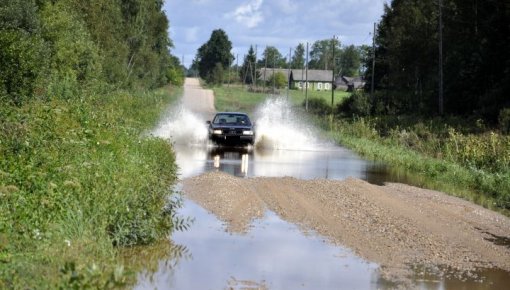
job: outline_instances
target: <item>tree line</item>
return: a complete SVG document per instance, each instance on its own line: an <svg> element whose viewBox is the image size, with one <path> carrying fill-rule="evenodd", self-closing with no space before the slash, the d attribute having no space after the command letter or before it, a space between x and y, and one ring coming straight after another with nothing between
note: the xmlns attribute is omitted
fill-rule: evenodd
<svg viewBox="0 0 510 290"><path fill-rule="evenodd" d="M385 6L384 14L377 28L375 43L375 93L372 113L437 115L441 113L439 106L443 105L445 114L478 116L492 122L496 121L502 109L510 106L508 95L510 87L510 2L506 0L489 0L485 1L469 0L395 0ZM440 72L441 66L443 71L443 100L440 104L441 79ZM367 65L367 80L373 76L371 66ZM443 52L440 62L440 44ZM444 24L440 31L440 20ZM368 57L368 64L374 58Z"/></svg>
<svg viewBox="0 0 510 290"><path fill-rule="evenodd" d="M138 88L151 89L171 82L180 83L183 77L182 69L178 59L170 54L172 43L167 33L169 25L167 18L162 10L163 0L148 1L136 0L124 0L106 1L96 0L84 1L62 0L3 0L0 6L0 83L0 99L2 103L11 103L20 105L25 101L35 97L55 97L72 98L85 90L101 89L106 86L120 89Z"/></svg>
<svg viewBox="0 0 510 290"><path fill-rule="evenodd" d="M308 58L308 69L333 70L334 68L336 74L346 76L360 76L365 70L362 61L368 53L368 47L364 46L342 46L338 39L327 39L314 42L309 49L309 58L306 57L306 53L305 44L301 43L296 46L291 52L291 57L288 53L284 55L274 46L266 46L261 54L257 52L258 48L251 45L241 64L238 68L233 62L235 58L231 52L232 44L227 35L221 28L213 31L209 40L199 48L191 68L192 71L198 71L200 77L211 83L219 84L224 78L226 70L232 67L236 68L239 72L239 80L247 84L252 84L257 75L256 68L282 68L303 69Z"/></svg>

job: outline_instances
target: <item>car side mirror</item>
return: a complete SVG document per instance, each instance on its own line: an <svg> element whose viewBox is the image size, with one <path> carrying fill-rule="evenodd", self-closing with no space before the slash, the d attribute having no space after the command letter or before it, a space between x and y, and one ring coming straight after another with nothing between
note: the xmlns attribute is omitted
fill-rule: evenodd
<svg viewBox="0 0 510 290"><path fill-rule="evenodd" d="M211 121L206 121L206 124L209 125L211 124Z"/></svg>

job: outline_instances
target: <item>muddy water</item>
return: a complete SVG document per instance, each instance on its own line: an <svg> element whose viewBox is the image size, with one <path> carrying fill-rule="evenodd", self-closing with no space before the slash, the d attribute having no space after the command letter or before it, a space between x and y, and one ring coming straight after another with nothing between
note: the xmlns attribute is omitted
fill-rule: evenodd
<svg viewBox="0 0 510 290"><path fill-rule="evenodd" d="M378 283L377 265L362 260L356 257L348 250L330 245L319 237L312 235L304 235L297 227L282 220L272 212L266 212L264 218L253 223L247 234L232 234L225 232L222 223L195 203L186 200L186 207L182 209L181 214L194 216L196 221L191 230L173 234L172 239L175 243L185 245L191 256L181 261L170 271L162 267L155 274L145 273L139 275L139 283L135 289L302 289L337 289L340 284L345 289L368 289Z"/></svg>
<svg viewBox="0 0 510 290"><path fill-rule="evenodd" d="M287 176L302 179L313 179L317 178L332 179L344 179L348 177L363 179L375 184L381 184L387 181L397 181L401 179L397 176L392 176L384 165L361 159L350 151L340 147L325 145L315 150L280 149L276 150L247 147L240 147L236 148L205 145L186 146L176 145L177 161L180 167L180 178L187 178L209 171L222 171L238 177L255 177L259 176L270 177L282 177Z"/></svg>

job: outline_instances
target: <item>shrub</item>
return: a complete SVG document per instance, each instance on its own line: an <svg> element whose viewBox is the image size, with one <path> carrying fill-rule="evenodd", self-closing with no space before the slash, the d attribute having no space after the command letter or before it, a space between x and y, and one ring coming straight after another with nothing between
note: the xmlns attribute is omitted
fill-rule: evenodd
<svg viewBox="0 0 510 290"><path fill-rule="evenodd" d="M503 133L507 134L510 133L510 108L505 108L501 110L499 114L499 123L500 129Z"/></svg>
<svg viewBox="0 0 510 290"><path fill-rule="evenodd" d="M310 98L308 101L308 109L310 113L317 115L325 115L330 113L331 111L331 106L327 104L326 100L322 98ZM304 108L306 105L306 101L304 101L303 104Z"/></svg>
<svg viewBox="0 0 510 290"><path fill-rule="evenodd" d="M268 87L269 86L273 86L274 83L275 88L280 89L286 87L287 83L287 80L285 75L281 72L277 72L271 76L267 82Z"/></svg>
<svg viewBox="0 0 510 290"><path fill-rule="evenodd" d="M362 92L356 91L350 97L346 99L341 103L336 106L335 113L340 115L351 116L358 116L362 117L370 115L372 109L372 105L370 101L370 97L366 94Z"/></svg>

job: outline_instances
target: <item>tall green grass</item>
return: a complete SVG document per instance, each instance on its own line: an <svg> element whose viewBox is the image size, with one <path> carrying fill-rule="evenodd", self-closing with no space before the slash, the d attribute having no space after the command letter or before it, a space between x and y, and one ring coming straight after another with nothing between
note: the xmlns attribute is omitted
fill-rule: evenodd
<svg viewBox="0 0 510 290"><path fill-rule="evenodd" d="M495 132L463 133L452 125L438 124L439 121L417 122L409 126L405 126L405 121L393 127L379 119L358 118L350 121L344 120L338 120L332 124L322 121L332 137L340 143L354 150L371 159L380 160L403 169L413 174L423 176L430 187L457 195L492 209L501 210L508 215L510 208L510 137ZM464 122L464 131L469 127Z"/></svg>
<svg viewBox="0 0 510 290"><path fill-rule="evenodd" d="M121 247L148 244L166 237L175 224L168 199L172 193L170 188L176 179L175 157L171 145L163 140L145 136L145 132L155 125L162 112L179 94L179 90L166 89L148 93L116 92L77 99L34 100L20 107L1 107L0 113L0 288L28 289L109 288L125 287L131 280L130 267L119 262L118 251Z"/></svg>

